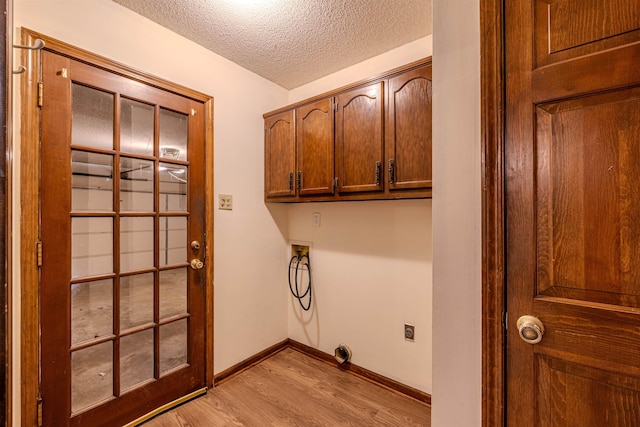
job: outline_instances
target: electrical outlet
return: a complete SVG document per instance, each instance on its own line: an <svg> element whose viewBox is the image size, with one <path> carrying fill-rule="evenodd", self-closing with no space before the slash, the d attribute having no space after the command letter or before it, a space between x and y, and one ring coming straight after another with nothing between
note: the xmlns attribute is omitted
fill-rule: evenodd
<svg viewBox="0 0 640 427"><path fill-rule="evenodd" d="M404 336L406 340L410 341L414 341L414 335L415 329L414 325L405 324L404 327Z"/></svg>
<svg viewBox="0 0 640 427"><path fill-rule="evenodd" d="M232 210L233 206L233 199L232 195L223 194L219 194L218 197L218 209L223 210Z"/></svg>
<svg viewBox="0 0 640 427"><path fill-rule="evenodd" d="M321 215L319 212L314 212L313 215L313 223L316 227L320 227Z"/></svg>

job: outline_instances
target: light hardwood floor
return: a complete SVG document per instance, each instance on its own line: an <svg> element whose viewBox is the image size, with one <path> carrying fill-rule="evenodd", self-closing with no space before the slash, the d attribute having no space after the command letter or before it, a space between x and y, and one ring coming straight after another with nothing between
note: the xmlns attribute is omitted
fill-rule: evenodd
<svg viewBox="0 0 640 427"><path fill-rule="evenodd" d="M431 410L430 406L371 383L290 348L287 348L212 389L204 396L186 403L145 423L143 427L260 426L430 426Z"/></svg>

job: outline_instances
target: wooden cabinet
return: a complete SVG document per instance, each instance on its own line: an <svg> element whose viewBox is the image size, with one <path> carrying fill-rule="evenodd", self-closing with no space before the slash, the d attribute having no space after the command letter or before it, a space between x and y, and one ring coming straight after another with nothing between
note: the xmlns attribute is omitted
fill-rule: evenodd
<svg viewBox="0 0 640 427"><path fill-rule="evenodd" d="M431 198L431 142L432 92L431 57L371 78L263 115L265 119L265 201L293 202L419 198Z"/></svg>
<svg viewBox="0 0 640 427"><path fill-rule="evenodd" d="M382 164L384 160L383 145L383 82L373 84L339 94L335 98L336 109L335 128L336 142L335 146L336 156L336 173L339 193L344 194L360 192L383 191L383 177Z"/></svg>
<svg viewBox="0 0 640 427"><path fill-rule="evenodd" d="M432 182L431 152L432 146L432 88L431 65L406 72L389 79L388 88L388 112L386 129L387 133L385 141L389 179L389 190L394 191L404 189L431 188Z"/></svg>
<svg viewBox="0 0 640 427"><path fill-rule="evenodd" d="M296 132L297 162L298 168L297 177L298 196L329 195L334 193L334 134L333 130L334 120L334 111L331 97L296 108Z"/></svg>
<svg viewBox="0 0 640 427"><path fill-rule="evenodd" d="M296 195L294 184L294 176L296 168L295 157L295 133L294 110L288 110L272 116L265 119L265 198L290 198Z"/></svg>

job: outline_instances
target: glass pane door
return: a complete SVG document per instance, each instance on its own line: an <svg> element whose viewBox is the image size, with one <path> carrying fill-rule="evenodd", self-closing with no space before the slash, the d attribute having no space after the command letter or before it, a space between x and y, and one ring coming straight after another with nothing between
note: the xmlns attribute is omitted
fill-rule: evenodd
<svg viewBox="0 0 640 427"><path fill-rule="evenodd" d="M205 249L193 250L188 242L203 240L203 208L192 186L202 185L203 159L201 121L190 113L193 102L152 88L129 95L125 78L121 84L106 72L78 63L72 63L70 79L60 83L60 91L69 90L68 110L43 111L45 125L51 124L50 138L43 137L43 170L48 174L43 183L43 245L51 251L54 235L59 238L55 266L43 266L43 286L53 291L43 293L43 333L64 337L63 341L50 344L43 338L43 391L54 387L44 382L59 381L69 387L62 407L66 407L67 419L104 421L113 415L135 411L136 399L142 408L154 394L165 401L167 387L176 387L176 399L194 387L204 385L204 347L202 329L204 274L189 263L191 259L200 260ZM54 326L45 323L46 319L58 318L68 300L68 322L60 321ZM63 373L52 373L47 370L47 359L65 368ZM55 154L62 162L46 158ZM61 130L52 122L57 117Z"/></svg>

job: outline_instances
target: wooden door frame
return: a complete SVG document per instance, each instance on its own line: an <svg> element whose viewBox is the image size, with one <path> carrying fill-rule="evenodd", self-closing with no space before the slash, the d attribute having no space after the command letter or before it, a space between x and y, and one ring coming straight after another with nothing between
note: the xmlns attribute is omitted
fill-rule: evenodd
<svg viewBox="0 0 640 427"><path fill-rule="evenodd" d="M505 253L504 154L504 117L505 83L504 54L504 0L480 0L481 98L482 203L482 427L492 427L503 426L506 422L505 355L506 332L503 325L503 319L506 312L505 285L504 281Z"/></svg>
<svg viewBox="0 0 640 427"><path fill-rule="evenodd" d="M0 351L0 364L3 370L1 383L4 387L0 401L0 425L12 425L12 347L11 264L12 259L11 255L11 167L12 113L13 55L13 21L12 16L13 4L12 0L8 0L3 7L4 17L1 21L0 31L3 35L1 46L2 52L1 61L1 75L4 85L0 102L0 120L6 125L2 136L1 149L5 154L4 161L0 163L0 237L0 279L3 286L0 297L0 306L2 310L0 322L2 330L2 347Z"/></svg>
<svg viewBox="0 0 640 427"><path fill-rule="evenodd" d="M36 246L39 239L39 223L40 141L38 95L39 67L37 51L23 51L23 63L29 65L21 83L21 132L20 136L21 158L20 184L21 220L20 231L21 285L21 417L23 426L38 426L37 403L39 396L39 275ZM213 383L213 211L213 132L213 97L156 77L28 29L22 28L21 43L25 45L33 45L38 38L45 42L45 50L75 59L140 82L203 102L205 109L205 205L206 259L211 261L206 263L205 366L205 385L210 388ZM46 103L46 87L44 91Z"/></svg>

